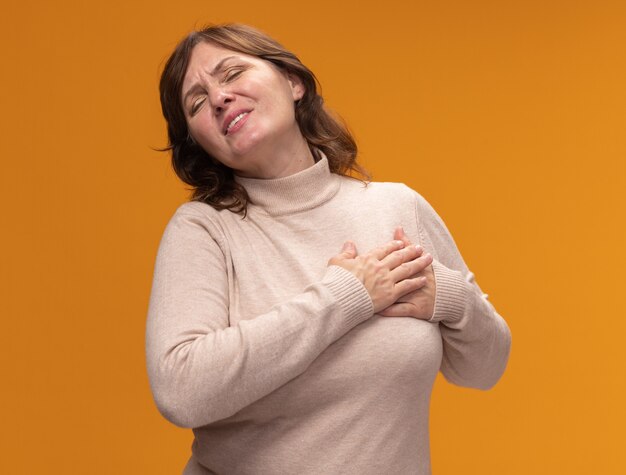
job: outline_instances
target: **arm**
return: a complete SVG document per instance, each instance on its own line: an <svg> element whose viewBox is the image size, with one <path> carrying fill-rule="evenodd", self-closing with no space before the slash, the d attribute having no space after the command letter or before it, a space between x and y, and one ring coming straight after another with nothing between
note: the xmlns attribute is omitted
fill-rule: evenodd
<svg viewBox="0 0 626 475"><path fill-rule="evenodd" d="M290 300L274 307L267 313L229 327L228 306L228 281L226 260L218 241L222 238L208 217L179 211L172 218L165 229L157 255L148 312L146 335L146 350L148 374L153 395L158 408L167 419L180 427L198 427L230 416L301 374L322 351L352 328L373 315L372 301L362 283L350 271L335 265L329 266L321 280L309 286Z"/></svg>
<svg viewBox="0 0 626 475"><path fill-rule="evenodd" d="M448 381L457 385L486 390L494 386L505 370L510 352L511 336L509 328L504 320L496 311L476 282L473 274L466 265L453 239L443 221L428 202L420 195L416 193L416 215L419 234L423 246L431 251L435 257L432 266L435 275L436 291L434 312L429 321L440 322L440 329L443 341L443 357L440 371Z"/></svg>

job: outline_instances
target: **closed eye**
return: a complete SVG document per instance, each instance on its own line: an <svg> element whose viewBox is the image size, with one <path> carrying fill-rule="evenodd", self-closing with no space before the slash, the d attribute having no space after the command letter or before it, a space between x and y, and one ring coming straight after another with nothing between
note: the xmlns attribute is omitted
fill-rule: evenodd
<svg viewBox="0 0 626 475"><path fill-rule="evenodd" d="M204 103L205 99L206 98L202 97L194 101L191 108L191 115L194 115L198 110L203 103Z"/></svg>
<svg viewBox="0 0 626 475"><path fill-rule="evenodd" d="M238 77L243 71L244 70L238 69L234 70L229 70L225 78L226 81L230 81Z"/></svg>
<svg viewBox="0 0 626 475"><path fill-rule="evenodd" d="M232 68L227 70L224 78L224 82L229 82L235 79L240 76L245 69L238 67L236 68ZM206 97L200 97L192 103L190 113L192 117L200 108L205 101Z"/></svg>

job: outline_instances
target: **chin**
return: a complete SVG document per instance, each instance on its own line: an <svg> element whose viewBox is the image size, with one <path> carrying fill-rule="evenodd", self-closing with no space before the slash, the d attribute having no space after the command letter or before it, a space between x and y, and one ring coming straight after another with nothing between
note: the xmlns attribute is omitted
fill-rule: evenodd
<svg viewBox="0 0 626 475"><path fill-rule="evenodd" d="M263 140L262 141L263 134L256 131L249 133L237 138L238 139L233 145L233 155L240 157L244 156L252 152L257 151Z"/></svg>

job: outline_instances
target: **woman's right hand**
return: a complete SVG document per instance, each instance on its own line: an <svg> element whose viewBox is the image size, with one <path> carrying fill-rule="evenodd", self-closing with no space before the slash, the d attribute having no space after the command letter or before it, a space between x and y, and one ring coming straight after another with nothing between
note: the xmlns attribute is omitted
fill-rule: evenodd
<svg viewBox="0 0 626 475"><path fill-rule="evenodd" d="M422 248L418 246L405 246L404 241L395 240L359 256L355 244L350 241L344 243L341 253L333 257L328 261L328 265L336 265L344 268L353 273L363 284L371 297L374 307L374 313L379 312L395 302L399 298L424 286L427 282L425 277L411 277L422 271L432 263L432 255L424 253Z"/></svg>

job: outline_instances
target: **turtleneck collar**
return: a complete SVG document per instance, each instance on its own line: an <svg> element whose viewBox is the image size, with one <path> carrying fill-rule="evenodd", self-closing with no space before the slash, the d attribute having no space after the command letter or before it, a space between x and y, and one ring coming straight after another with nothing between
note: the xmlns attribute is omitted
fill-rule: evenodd
<svg viewBox="0 0 626 475"><path fill-rule="evenodd" d="M320 158L315 164L293 175L274 179L260 179L235 176L235 181L241 184L246 190L249 196L252 207L259 207L272 215L279 215L295 213L314 208L331 199L338 192L340 185L340 177L330 171L327 157L319 150Z"/></svg>

